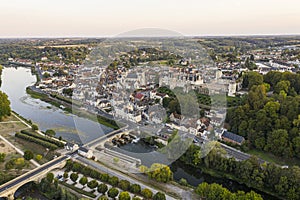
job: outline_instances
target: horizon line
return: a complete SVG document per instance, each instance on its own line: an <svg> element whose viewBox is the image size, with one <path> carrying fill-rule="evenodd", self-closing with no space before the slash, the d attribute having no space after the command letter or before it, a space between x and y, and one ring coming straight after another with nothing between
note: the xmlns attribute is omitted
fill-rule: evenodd
<svg viewBox="0 0 300 200"><path fill-rule="evenodd" d="M73 35L75 36L70 36L64 35L66 36L0 36L0 39L88 39L95 38L99 39L104 38L115 38L119 37L117 35L97 36L79 36ZM196 35L192 34L188 35L182 35L182 37L196 38L199 37L246 37L265 36L263 37L272 36L300 36L300 33L268 33L266 34L204 34ZM148 36L131 36L129 37L135 38L150 37ZM171 36L156 36L159 37L173 37Z"/></svg>

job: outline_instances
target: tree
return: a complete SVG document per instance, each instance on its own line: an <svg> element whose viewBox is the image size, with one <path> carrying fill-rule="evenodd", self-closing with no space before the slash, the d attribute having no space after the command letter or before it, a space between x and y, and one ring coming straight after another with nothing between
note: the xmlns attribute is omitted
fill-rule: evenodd
<svg viewBox="0 0 300 200"><path fill-rule="evenodd" d="M153 196L153 200L166 200L166 197L164 193L158 192Z"/></svg>
<svg viewBox="0 0 300 200"><path fill-rule="evenodd" d="M283 92L288 93L290 86L290 82L285 80L278 82L274 88L274 92L278 94L281 92L279 91L285 91Z"/></svg>
<svg viewBox="0 0 300 200"><path fill-rule="evenodd" d="M108 200L108 197L104 195L102 195L102 196L97 199L99 200Z"/></svg>
<svg viewBox="0 0 300 200"><path fill-rule="evenodd" d="M118 199L121 200L130 200L131 198L128 192L124 191L120 193Z"/></svg>
<svg viewBox="0 0 300 200"><path fill-rule="evenodd" d="M141 192L141 186L138 184L132 184L130 187L130 191L133 193L138 194Z"/></svg>
<svg viewBox="0 0 300 200"><path fill-rule="evenodd" d="M73 173L70 175L70 179L75 183L76 182L78 178L78 174L77 173Z"/></svg>
<svg viewBox="0 0 300 200"><path fill-rule="evenodd" d="M99 197L98 200L109 200L107 196L103 195Z"/></svg>
<svg viewBox="0 0 300 200"><path fill-rule="evenodd" d="M114 177L109 177L108 183L114 187L116 187L118 185L119 181L118 177L112 176Z"/></svg>
<svg viewBox="0 0 300 200"><path fill-rule="evenodd" d="M282 129L277 129L279 130L275 130L269 134L267 141L266 151L267 150L269 150L276 155L281 156L285 155L287 153L288 147L288 134L286 130Z"/></svg>
<svg viewBox="0 0 300 200"><path fill-rule="evenodd" d="M8 116L10 115L11 111L10 105L10 101L8 100L8 96L4 93L0 91L0 121L1 121L3 117Z"/></svg>
<svg viewBox="0 0 300 200"><path fill-rule="evenodd" d="M91 181L87 183L87 186L91 189L93 189L97 187L98 186L98 182L95 180L91 180Z"/></svg>
<svg viewBox="0 0 300 200"><path fill-rule="evenodd" d="M183 178L181 178L179 182L181 184L179 185L187 186L188 184L187 180Z"/></svg>
<svg viewBox="0 0 300 200"><path fill-rule="evenodd" d="M115 199L113 198L117 197L118 193L119 195L119 190L116 188L112 188L108 190L108 195L109 197Z"/></svg>
<svg viewBox="0 0 300 200"><path fill-rule="evenodd" d="M48 173L46 176L46 181L47 179L48 183L52 183L54 179L54 174L52 173Z"/></svg>
<svg viewBox="0 0 300 200"><path fill-rule="evenodd" d="M32 152L28 150L27 149L24 153L23 157L27 160L30 160L34 158L34 156L33 152Z"/></svg>
<svg viewBox="0 0 300 200"><path fill-rule="evenodd" d="M173 174L169 167L170 166L168 166L161 164L156 163L152 164L148 173L148 177L152 179L154 179L159 182L163 182L165 183L171 180L173 180Z"/></svg>
<svg viewBox="0 0 300 200"><path fill-rule="evenodd" d="M42 155L38 154L37 154L35 159L38 161L41 161L43 157Z"/></svg>
<svg viewBox="0 0 300 200"><path fill-rule="evenodd" d="M104 196L106 192L107 192L108 188L108 186L106 184L102 183L98 186L97 190L98 192L103 194Z"/></svg>
<svg viewBox="0 0 300 200"><path fill-rule="evenodd" d="M87 177L83 176L79 181L79 182L82 186L86 185L88 181Z"/></svg>
<svg viewBox="0 0 300 200"><path fill-rule="evenodd" d="M4 153L0 153L0 162L4 162L5 160L6 154Z"/></svg>
<svg viewBox="0 0 300 200"><path fill-rule="evenodd" d="M68 172L64 172L63 177L65 178L63 179L67 179L69 176Z"/></svg>
<svg viewBox="0 0 300 200"><path fill-rule="evenodd" d="M146 198L144 199L151 199L153 195L153 193L150 189L146 188L142 190L141 193L142 196Z"/></svg>
<svg viewBox="0 0 300 200"><path fill-rule="evenodd" d="M126 180L122 180L118 183L118 187L123 190L126 191L128 191L130 187L130 182Z"/></svg>
<svg viewBox="0 0 300 200"><path fill-rule="evenodd" d="M46 130L45 135L48 136L53 137L57 134L56 133L54 130L50 129L48 130Z"/></svg>
<svg viewBox="0 0 300 200"><path fill-rule="evenodd" d="M102 182L108 182L108 181L110 178L108 174L101 174L100 179Z"/></svg>
<svg viewBox="0 0 300 200"><path fill-rule="evenodd" d="M32 130L35 131L37 131L39 129L37 125L35 124L32 125Z"/></svg>

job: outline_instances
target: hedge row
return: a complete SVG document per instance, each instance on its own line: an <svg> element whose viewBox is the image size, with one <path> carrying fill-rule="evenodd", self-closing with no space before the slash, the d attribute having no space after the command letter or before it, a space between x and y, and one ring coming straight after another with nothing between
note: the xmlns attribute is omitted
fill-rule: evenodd
<svg viewBox="0 0 300 200"><path fill-rule="evenodd" d="M16 133L15 136L19 138L23 139L27 141L33 142L40 145L50 149L50 150L54 150L58 148L58 146L56 145L42 140L28 135L21 133Z"/></svg>
<svg viewBox="0 0 300 200"><path fill-rule="evenodd" d="M21 133L26 134L26 135L34 137L39 139L53 144L59 147L64 147L64 144L62 142L52 139L48 137L43 136L37 133L25 130L22 130Z"/></svg>
<svg viewBox="0 0 300 200"><path fill-rule="evenodd" d="M82 189L76 187L76 186L68 184L64 182L60 182L60 184L73 190L80 194L82 194L92 198L96 198L97 196L91 192L88 192Z"/></svg>

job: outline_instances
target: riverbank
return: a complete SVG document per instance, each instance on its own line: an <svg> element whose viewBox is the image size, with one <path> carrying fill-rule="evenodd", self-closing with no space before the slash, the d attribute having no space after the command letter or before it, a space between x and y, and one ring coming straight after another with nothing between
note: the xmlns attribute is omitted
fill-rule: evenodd
<svg viewBox="0 0 300 200"><path fill-rule="evenodd" d="M200 174L207 175L216 179L220 181L218 183L223 185L229 189L230 190L236 192L237 190L241 190L249 192L251 190L256 191L254 192L258 193L263 196L264 199L269 199L276 200L285 199L281 197L278 197L278 194L276 194L266 189L262 189L255 187L257 186L247 184L243 182L234 176L234 175L222 172L203 166L198 166L196 167L187 163L180 161L178 161L170 168L173 169L179 166L187 173L192 176L198 175L200 170ZM196 187L198 184L193 185L189 183L192 187ZM238 187L237 187L232 184L238 185Z"/></svg>
<svg viewBox="0 0 300 200"><path fill-rule="evenodd" d="M63 98L58 96L59 95L53 95L51 96L45 93L39 92L36 90L35 92L31 87L27 87L26 90L27 94L29 94L32 98L39 99L65 111L71 113L80 117L86 118L95 122L97 122L101 124L116 130L120 128L115 121L104 117L100 115L97 115L86 110L81 109L80 104L81 103L73 103L72 99L68 99L64 97Z"/></svg>

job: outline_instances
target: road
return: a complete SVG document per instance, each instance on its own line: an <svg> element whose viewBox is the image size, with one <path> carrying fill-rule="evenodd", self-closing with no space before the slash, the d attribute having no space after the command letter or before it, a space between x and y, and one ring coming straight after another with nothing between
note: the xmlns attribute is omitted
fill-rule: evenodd
<svg viewBox="0 0 300 200"><path fill-rule="evenodd" d="M51 161L45 164L38 168L26 173L26 174L23 175L10 181L7 183L0 186L0 193L4 192L4 191L9 189L13 187L18 184L23 183L21 182L25 181L33 176L34 176L42 172L50 167L51 167L59 163L64 161L64 160L68 159L69 156L62 156L53 161Z"/></svg>

